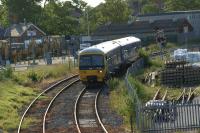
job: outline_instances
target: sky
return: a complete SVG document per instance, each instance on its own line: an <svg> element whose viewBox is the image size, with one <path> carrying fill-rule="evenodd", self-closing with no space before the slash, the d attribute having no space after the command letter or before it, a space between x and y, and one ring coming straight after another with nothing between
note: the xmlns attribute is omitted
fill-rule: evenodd
<svg viewBox="0 0 200 133"><path fill-rule="evenodd" d="M93 7L96 7L98 5L102 2L104 2L104 0L82 0L85 1L87 3L89 3L87 4Z"/></svg>
<svg viewBox="0 0 200 133"><path fill-rule="evenodd" d="M82 0L85 1L87 3L89 3L87 4L93 7L96 7L97 6L102 2L104 2L104 0ZM64 1L66 0L62 0L60 1ZM1 0L0 3L1 5Z"/></svg>

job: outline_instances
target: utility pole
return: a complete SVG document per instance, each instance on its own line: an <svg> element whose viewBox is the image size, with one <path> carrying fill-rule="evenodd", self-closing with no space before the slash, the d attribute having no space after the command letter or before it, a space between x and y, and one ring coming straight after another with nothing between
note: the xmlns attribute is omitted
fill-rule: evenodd
<svg viewBox="0 0 200 133"><path fill-rule="evenodd" d="M90 34L90 29L89 22L88 9L86 9L87 21L87 33L88 37Z"/></svg>

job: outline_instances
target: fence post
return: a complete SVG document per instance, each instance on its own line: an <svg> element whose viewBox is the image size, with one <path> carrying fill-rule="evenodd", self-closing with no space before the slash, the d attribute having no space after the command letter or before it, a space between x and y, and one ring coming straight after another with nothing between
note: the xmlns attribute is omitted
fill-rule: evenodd
<svg viewBox="0 0 200 133"><path fill-rule="evenodd" d="M131 132L132 133L133 133L133 116L131 111L130 120Z"/></svg>

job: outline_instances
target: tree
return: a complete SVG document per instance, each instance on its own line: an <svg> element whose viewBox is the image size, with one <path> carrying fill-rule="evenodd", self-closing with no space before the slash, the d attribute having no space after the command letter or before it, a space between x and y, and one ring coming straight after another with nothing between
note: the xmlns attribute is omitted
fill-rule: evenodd
<svg viewBox="0 0 200 133"><path fill-rule="evenodd" d="M9 25L8 16L8 12L7 8L3 5L0 5L0 15L1 13L0 18L0 26L7 27Z"/></svg>
<svg viewBox="0 0 200 133"><path fill-rule="evenodd" d="M141 13L145 14L148 13L157 13L164 12L165 1L163 0L150 0L146 1L146 0L145 1L143 0L143 4L141 8Z"/></svg>
<svg viewBox="0 0 200 133"><path fill-rule="evenodd" d="M87 4L87 3L81 0L72 0L72 1L78 9L83 10L86 8Z"/></svg>
<svg viewBox="0 0 200 133"><path fill-rule="evenodd" d="M198 0L165 0L166 9L164 10L169 11L177 11L192 10L199 10L200 6L200 1Z"/></svg>
<svg viewBox="0 0 200 133"><path fill-rule="evenodd" d="M106 0L105 3L101 3L101 4L94 8L87 6L85 10L84 9L84 14L81 18L80 20L82 33L87 33L87 28L88 24L89 23L90 31L94 31L95 29L101 25L103 25L109 22L114 23L121 23L128 22L129 18L130 14L131 16L131 11L128 5L127 1L123 0ZM89 22L88 23L87 21L87 16L88 14L88 18Z"/></svg>
<svg viewBox="0 0 200 133"><path fill-rule="evenodd" d="M79 30L79 26L78 28L79 23L78 18L77 18L72 14L78 9L69 1L67 1L63 3L61 2L50 1L45 7L42 18L40 23L40 27L44 27L42 28L49 34L65 35L70 34L78 34Z"/></svg>
<svg viewBox="0 0 200 133"><path fill-rule="evenodd" d="M103 16L109 21L114 23L118 23L127 22L129 18L129 15L131 15L131 11L130 10L127 2L123 0L106 0L104 6L103 4L102 12Z"/></svg>
<svg viewBox="0 0 200 133"><path fill-rule="evenodd" d="M1 0L2 4L7 8L9 18L12 23L15 23L24 21L25 18L28 21L35 22L37 20L38 16L39 13L40 15L41 10L41 6L38 4L43 0Z"/></svg>

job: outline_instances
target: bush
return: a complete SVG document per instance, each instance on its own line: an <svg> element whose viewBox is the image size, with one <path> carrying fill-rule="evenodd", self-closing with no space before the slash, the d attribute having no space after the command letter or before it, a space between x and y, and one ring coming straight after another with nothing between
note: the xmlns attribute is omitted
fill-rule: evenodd
<svg viewBox="0 0 200 133"><path fill-rule="evenodd" d="M149 55L151 54L144 49L140 49L139 52L139 56L143 58L144 60L145 65L149 66L150 64Z"/></svg>
<svg viewBox="0 0 200 133"><path fill-rule="evenodd" d="M9 67L0 71L0 81L7 79L11 79L13 76L13 71L11 67Z"/></svg>
<svg viewBox="0 0 200 133"><path fill-rule="evenodd" d="M4 76L7 78L12 78L13 76L13 69L10 67L6 68L3 72L4 72Z"/></svg>
<svg viewBox="0 0 200 133"><path fill-rule="evenodd" d="M42 80L42 76L37 74L35 71L32 71L28 73L28 77L31 81L36 82L40 82Z"/></svg>
<svg viewBox="0 0 200 133"><path fill-rule="evenodd" d="M112 78L108 81L108 85L111 90L113 90L117 88L120 82L120 80L116 78Z"/></svg>

